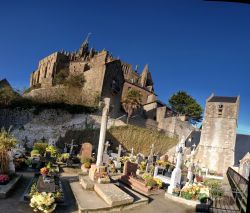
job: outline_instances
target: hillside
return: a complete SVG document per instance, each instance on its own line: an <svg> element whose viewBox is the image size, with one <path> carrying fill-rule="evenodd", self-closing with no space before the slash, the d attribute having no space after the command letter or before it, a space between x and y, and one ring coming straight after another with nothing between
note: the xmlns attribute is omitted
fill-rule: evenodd
<svg viewBox="0 0 250 213"><path fill-rule="evenodd" d="M133 146L135 153L141 153L147 155L150 153L150 147L153 143L155 147L155 153L163 154L167 152L171 148L177 144L177 138L171 138L157 131L138 127L136 126L129 125L125 126L113 126L107 131L106 140L109 140L111 143L111 149L115 152L117 152L116 149L120 143L122 144L124 149L130 151ZM83 130L68 130L64 137L60 138L58 141L58 146L62 148L64 143L67 143L73 139L74 139L75 143L80 144L86 142L88 142L94 145L94 149L97 149L99 137L99 129L87 128Z"/></svg>

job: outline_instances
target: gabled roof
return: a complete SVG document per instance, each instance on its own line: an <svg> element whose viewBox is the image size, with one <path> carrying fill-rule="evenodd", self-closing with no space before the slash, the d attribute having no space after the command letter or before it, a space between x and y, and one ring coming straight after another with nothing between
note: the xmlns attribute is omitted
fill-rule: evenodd
<svg viewBox="0 0 250 213"><path fill-rule="evenodd" d="M4 80L0 80L0 88L6 87L10 87L11 89L11 86L9 82L8 83L7 79L2 79Z"/></svg>
<svg viewBox="0 0 250 213"><path fill-rule="evenodd" d="M221 102L232 103L236 103L237 101L237 97L233 97L219 96L213 96L207 101L210 102Z"/></svg>

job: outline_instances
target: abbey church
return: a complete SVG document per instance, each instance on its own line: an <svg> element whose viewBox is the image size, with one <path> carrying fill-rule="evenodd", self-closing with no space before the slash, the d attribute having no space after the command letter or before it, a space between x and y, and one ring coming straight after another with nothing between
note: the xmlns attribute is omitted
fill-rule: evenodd
<svg viewBox="0 0 250 213"><path fill-rule="evenodd" d="M72 75L83 73L86 81L84 85L84 89L91 97L94 94L98 94L102 97L111 97L111 104L117 107L113 110L113 114L119 114L121 99L126 95L128 90L132 88L140 92L142 96L142 105L156 101L156 96L154 92L153 81L147 64L139 75L137 66L134 70L131 64L126 63L117 58L114 58L107 50L97 51L89 47L88 37L82 44L78 50L74 52L67 52L63 51L54 53L40 60L38 67L31 75L30 80L30 87L45 89L51 88L55 86L54 79L59 72L63 70Z"/></svg>

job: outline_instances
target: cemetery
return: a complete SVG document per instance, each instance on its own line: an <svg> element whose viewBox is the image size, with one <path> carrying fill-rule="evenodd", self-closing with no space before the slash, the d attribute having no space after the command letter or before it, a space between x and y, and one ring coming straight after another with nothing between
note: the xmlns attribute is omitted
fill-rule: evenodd
<svg viewBox="0 0 250 213"><path fill-rule="evenodd" d="M187 139L183 136L175 148L175 152L173 156L161 155L155 152L155 145L153 144L149 147L150 151L148 156L138 152L135 152L134 148L127 150L120 144L115 149L111 149L110 141L106 141L107 123L107 119L109 111L109 99L105 98L102 110L102 118L98 146L95 150L92 144L86 141L79 146L72 140L64 144L63 149L45 140L35 142L31 148L24 144L18 144L15 138L7 131L2 128L0 138L0 198L5 198L15 191L18 186L22 171L33 173L33 177L29 182L21 198L22 202L26 202L34 211L47 212L52 212L56 210L58 206L67 205L67 201L64 184L62 183L61 176L62 171L68 168L78 168L79 172L77 173L78 179L69 182L70 187L77 204L79 212L100 211L118 211L132 209L149 203L150 196L160 194L165 194L166 199L170 199L174 201L195 207L202 205L202 208L209 208L212 204L212 199L223 196L223 191L221 181L222 177L203 168L193 162L196 151L196 145L186 146Z"/></svg>

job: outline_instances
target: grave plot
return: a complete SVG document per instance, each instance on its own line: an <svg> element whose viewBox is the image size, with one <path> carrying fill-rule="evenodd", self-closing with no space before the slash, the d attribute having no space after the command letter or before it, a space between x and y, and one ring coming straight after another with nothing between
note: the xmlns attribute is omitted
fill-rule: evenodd
<svg viewBox="0 0 250 213"><path fill-rule="evenodd" d="M8 132L3 129L1 130L0 131L0 198L5 198L10 195L11 195L11 191L15 190L18 184L18 182L21 178L23 176L16 174L15 169L13 154L13 148L15 148L17 142L15 138Z"/></svg>

